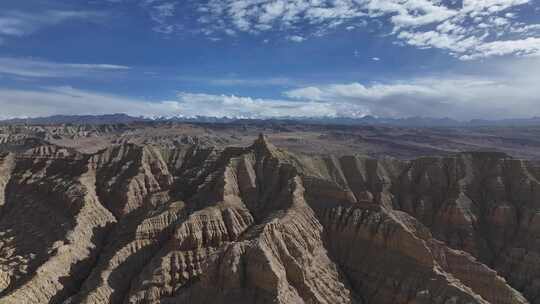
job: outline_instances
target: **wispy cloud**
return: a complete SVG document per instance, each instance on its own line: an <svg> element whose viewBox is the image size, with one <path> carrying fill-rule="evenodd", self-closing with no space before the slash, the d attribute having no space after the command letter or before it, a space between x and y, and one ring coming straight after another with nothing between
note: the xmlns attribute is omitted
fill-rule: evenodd
<svg viewBox="0 0 540 304"><path fill-rule="evenodd" d="M0 57L0 74L22 77L35 78L56 78L83 77L97 74L98 73L129 70L129 67L121 65L105 64L93 64L71 63L62 63L25 58Z"/></svg>
<svg viewBox="0 0 540 304"><path fill-rule="evenodd" d="M154 31L165 34L169 34L174 32L176 30L184 28L182 25L175 23L172 19L175 15L177 3L170 1L165 2L155 1L146 1L141 2L142 7L148 10L150 17L156 24L153 28Z"/></svg>
<svg viewBox="0 0 540 304"><path fill-rule="evenodd" d="M50 87L37 90L0 89L0 103L3 118L20 117L29 117L44 116L60 114L97 114L126 113L134 115L139 115L146 112L151 111L159 112L160 104L153 105L141 100L106 94L75 89L70 87Z"/></svg>
<svg viewBox="0 0 540 304"><path fill-rule="evenodd" d="M267 78L233 78L223 77L225 78L213 79L203 79L203 81L211 85L220 86L242 86L253 87L276 86L289 86L294 85L298 82L292 79L286 78L275 77Z"/></svg>
<svg viewBox="0 0 540 304"><path fill-rule="evenodd" d="M29 35L43 28L56 25L71 20L94 20L97 18L102 18L107 15L101 12L89 11L78 11L56 10L51 10L31 12L27 12L15 10L8 10L0 12L0 39L5 39L7 37L20 37Z"/></svg>

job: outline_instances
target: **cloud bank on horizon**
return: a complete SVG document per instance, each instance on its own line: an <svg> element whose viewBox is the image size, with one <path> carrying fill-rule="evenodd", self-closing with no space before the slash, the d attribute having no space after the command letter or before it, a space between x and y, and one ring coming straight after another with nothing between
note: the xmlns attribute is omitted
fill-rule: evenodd
<svg viewBox="0 0 540 304"><path fill-rule="evenodd" d="M464 75L448 75L441 77L428 77L409 79L388 84L339 83L301 87L281 92L282 98L275 99L246 97L220 94L177 92L172 99L151 102L147 100L95 92L68 87L45 87L33 90L9 89L0 89L0 103L3 109L0 118L45 116L59 114L81 114L81 108L84 114L99 114L124 113L135 116L157 117L168 116L199 116L253 118L322 116L337 117L362 117L368 115L383 117L410 117L414 116L435 117L450 117L464 120L477 118L492 119L530 117L540 115L539 103L540 89L540 73L530 73L530 69L540 71L540 60L531 58L510 66L502 64L493 68L490 73L498 76L491 77ZM76 69L93 69L97 67L75 65ZM78 74L67 69L68 74ZM119 67L105 67L113 70Z"/></svg>
<svg viewBox="0 0 540 304"><path fill-rule="evenodd" d="M404 117L413 116L450 117L458 119L525 117L540 115L540 90L537 84L540 80L540 4L533 0L223 0L191 1L155 0L99 0L80 6L64 1L31 1L25 6L9 0L0 7L0 118L62 114L102 114L120 112L140 116L216 116L263 118L281 116L360 116ZM118 51L122 37L133 37L123 54ZM169 92L160 96L147 97L151 90ZM267 65L258 57L259 53L272 61ZM198 60L180 60L176 56L192 56ZM270 63L292 61L289 67ZM355 76L356 69L365 71L362 77ZM121 27L122 19L130 26Z"/></svg>

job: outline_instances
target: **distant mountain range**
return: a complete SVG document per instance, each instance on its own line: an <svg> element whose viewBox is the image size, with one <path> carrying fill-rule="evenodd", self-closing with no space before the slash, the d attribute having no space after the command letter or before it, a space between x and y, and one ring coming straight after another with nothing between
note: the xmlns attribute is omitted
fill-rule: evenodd
<svg viewBox="0 0 540 304"><path fill-rule="evenodd" d="M375 125L384 126L411 127L456 127L479 126L540 126L540 117L517 119L487 120L479 119L467 121L460 121L448 118L411 117L407 118L382 118L371 116L366 116L359 118L335 117L286 117L263 119L243 119L223 117L209 117L205 116L187 117L176 116L174 117L136 117L123 114L108 114L106 115L57 115L45 117L25 118L17 118L5 120L0 120L0 124L22 124L45 125L68 124L126 124L140 122L177 122L200 123L245 123L249 124L272 123L299 123L325 125L345 125L352 126L356 125L363 126Z"/></svg>

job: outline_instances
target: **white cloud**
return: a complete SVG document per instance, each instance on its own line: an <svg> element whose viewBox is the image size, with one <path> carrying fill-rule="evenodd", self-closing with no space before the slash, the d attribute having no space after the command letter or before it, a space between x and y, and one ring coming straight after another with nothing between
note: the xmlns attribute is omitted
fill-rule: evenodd
<svg viewBox="0 0 540 304"><path fill-rule="evenodd" d="M307 87L288 91L285 93L287 97L297 99L303 99L321 101L326 101L344 99L354 99L370 101L374 101L398 95L403 95L433 97L438 97L438 90L427 86L415 83L411 84L377 84L370 86L366 86L359 83L352 83L350 84L336 84L319 87Z"/></svg>
<svg viewBox="0 0 540 304"><path fill-rule="evenodd" d="M151 102L145 100L77 89L69 87L50 87L40 90L30 90L0 89L0 106L3 118L45 116L61 114L67 115L124 113L135 116L145 116L149 117L164 116L192 116L241 117L260 118L280 116L313 116L336 115L335 106L329 103L306 101L263 99L225 95L220 95L185 93L179 93L175 100Z"/></svg>
<svg viewBox="0 0 540 304"><path fill-rule="evenodd" d="M476 52L470 55L464 55L460 57L461 59L468 60L499 55L517 54L523 56L540 56L540 38L529 37L524 39L516 40L511 40L495 41L483 44L476 47Z"/></svg>
<svg viewBox="0 0 540 304"><path fill-rule="evenodd" d="M467 13L472 13L473 16L485 14L489 14L497 12L503 11L512 7L528 3L531 1L529 0L463 0L463 11Z"/></svg>
<svg viewBox="0 0 540 304"><path fill-rule="evenodd" d="M531 57L502 62L480 71L474 67L475 75L465 72L375 84L348 83L306 86L284 92L284 97L271 99L242 96L181 92L173 99L151 101L77 89L69 87L48 87L30 90L14 89L0 89L0 107L4 116L14 117L27 116L39 116L59 114L101 114L121 112L136 116L197 116L195 115L260 118L290 116L333 116L360 117L368 114L384 117L407 117L411 116L448 117L459 119L485 118L490 119L540 116L539 98L540 92L540 74L534 72L540 70L540 58Z"/></svg>
<svg viewBox="0 0 540 304"><path fill-rule="evenodd" d="M258 17L258 22L262 24L267 24L271 22L284 14L286 10L286 6L284 2L282 1L277 1L273 2L264 4L262 8L263 13Z"/></svg>
<svg viewBox="0 0 540 304"><path fill-rule="evenodd" d="M480 45L481 45L481 41L477 37L461 35L449 34L437 31L415 32L403 31L399 33L398 38L405 40L408 44L422 48L429 48L433 47L448 50L459 54L466 53Z"/></svg>
<svg viewBox="0 0 540 304"><path fill-rule="evenodd" d="M336 115L336 110L334 104L309 101L278 100L272 99L260 99L248 97L244 97L221 95L200 94L186 93L178 93L178 101L170 101L169 105L173 106L175 112L187 116L193 116L200 115L204 116L258 118L294 116L317 116Z"/></svg>
<svg viewBox="0 0 540 304"><path fill-rule="evenodd" d="M438 1L420 0L412 0L403 2L395 1L369 1L368 8L372 13L379 14L393 14L390 18L391 22L398 28L405 27L414 27L443 22L449 18L454 16L459 13L442 5Z"/></svg>
<svg viewBox="0 0 540 304"><path fill-rule="evenodd" d="M292 36L288 36L287 39L293 42L297 42L298 43L302 42L306 40L304 37L297 35L290 35Z"/></svg>
<svg viewBox="0 0 540 304"><path fill-rule="evenodd" d="M353 1L347 0L322 1L316 0L225 0L212 0L199 4L198 11L203 14L206 25L213 24L210 32L222 32L224 27L243 32L254 33L263 31L276 30L287 31L300 28L302 23L307 23L316 28L313 32L320 32L321 29L335 27L343 22L366 15Z"/></svg>
<svg viewBox="0 0 540 304"><path fill-rule="evenodd" d="M211 40L221 39L220 35L227 36L237 36L243 33L257 35L266 32L279 33L287 40L298 42L314 37L319 37L338 30L351 31L367 25L369 30L389 31L398 41L415 47L441 49L460 59L475 59L506 55L528 55L539 52L534 48L522 45L530 43L529 38L540 38L540 27L521 17L530 9L540 10L534 0L218 0L196 1L162 0L138 0L139 5L148 11L151 19L157 24L153 29L159 32L168 34L187 29L207 36ZM370 24L382 24L385 26L369 28ZM198 25L194 28L188 29L193 23ZM267 38L261 35L261 41Z"/></svg>
<svg viewBox="0 0 540 304"><path fill-rule="evenodd" d="M312 0L209 0L198 5L199 20L204 20L202 32L209 36L232 30L239 32L257 34L267 31L284 31L286 39L299 42L312 36L321 36L338 29L353 30L357 24L365 24L371 20L382 21L390 26L395 37L409 45L421 48L435 48L445 50L457 58L468 59L512 54L517 55L536 53L536 48L518 47L513 48L508 44L521 45L530 43L529 38L540 38L540 31L532 24L523 23L518 19L525 5L533 5L534 0L466 0L453 2L436 0L364 0L360 1L350 0L332 0L328 1ZM291 32L303 34L292 36Z"/></svg>
<svg viewBox="0 0 540 304"><path fill-rule="evenodd" d="M89 76L95 73L100 73L107 72L128 70L129 67L120 65L106 64L92 64L70 63L62 63L25 58L0 57L0 74L22 77L37 78L57 78L78 77Z"/></svg>
<svg viewBox="0 0 540 304"><path fill-rule="evenodd" d="M540 115L540 87L536 84L540 83L540 74L534 72L540 70L540 59L530 58L515 62L505 62L486 71L482 71L482 75L493 75L488 76L461 74L433 77L427 77L385 84L364 85L359 83L339 84L306 87L284 92L288 98L300 100L310 100L340 106L336 108L338 115L348 115L348 113L369 113L373 115L385 117L391 116L396 117L422 116L435 117L450 117L458 119L482 118L487 119L518 117L530 117ZM347 110L343 112L339 112L340 107Z"/></svg>
<svg viewBox="0 0 540 304"><path fill-rule="evenodd" d="M528 24L530 25L516 24L518 25L514 25L511 29L511 31L517 33L521 33L536 34L540 33L540 24Z"/></svg>
<svg viewBox="0 0 540 304"><path fill-rule="evenodd" d="M517 56L540 54L536 40L540 33L536 32L534 25L528 25L517 21L518 8L531 2L530 0L464 0L461 8L453 11L456 13L447 18L442 18L443 21L431 27L404 26L394 21L394 29L398 38L410 45L422 48L436 48L446 50L456 57L465 60L475 59L506 55L519 55Z"/></svg>
<svg viewBox="0 0 540 304"><path fill-rule="evenodd" d="M355 116L374 115L384 117L407 117L411 116L450 117L458 119L486 118L490 119L539 116L540 76L534 72L540 69L540 58L530 58L517 61L505 62L473 75L464 73L442 76L425 77L388 83L369 84L351 83L307 86L285 92L285 99L272 99L184 92L179 93L175 99L164 101L150 101L76 89L68 87L51 87L35 90L0 89L0 105L3 116L38 116L60 114L101 114L121 112L137 116L194 116L198 115L260 118L280 116Z"/></svg>

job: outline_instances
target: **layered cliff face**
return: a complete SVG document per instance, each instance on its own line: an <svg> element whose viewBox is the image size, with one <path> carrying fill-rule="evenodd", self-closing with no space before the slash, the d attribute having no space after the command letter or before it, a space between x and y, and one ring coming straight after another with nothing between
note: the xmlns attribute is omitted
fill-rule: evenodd
<svg viewBox="0 0 540 304"><path fill-rule="evenodd" d="M52 145L42 145L20 153L0 154L0 303L376 303L464 303L539 303L540 266L540 197L539 170L526 162L490 153L462 154L447 158L426 158L408 162L389 159L378 160L356 157L312 157L292 155L273 146L262 136L249 147L217 149L188 143L173 147L127 144L117 145L93 154L85 154Z"/></svg>

